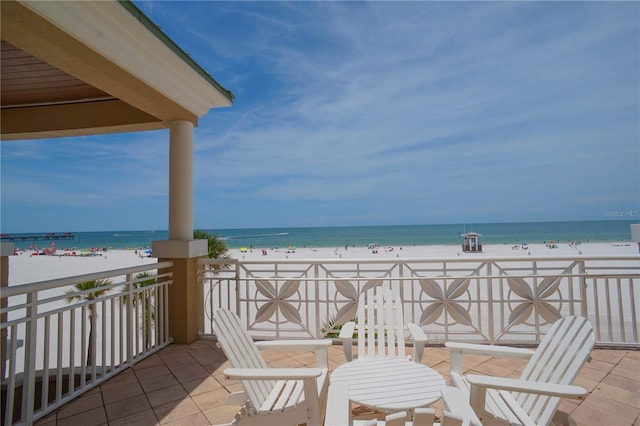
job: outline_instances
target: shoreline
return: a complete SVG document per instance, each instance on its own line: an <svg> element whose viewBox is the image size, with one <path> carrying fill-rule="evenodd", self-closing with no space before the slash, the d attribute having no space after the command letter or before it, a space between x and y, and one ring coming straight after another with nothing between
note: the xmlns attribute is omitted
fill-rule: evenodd
<svg viewBox="0 0 640 426"><path fill-rule="evenodd" d="M543 244L528 244L525 250L522 245L500 244L483 244L483 251L478 253L463 253L460 245L436 245L380 246L376 253L364 246L347 246L327 248L255 248L244 251L237 249L229 249L228 254L235 259L251 261L303 260L332 260L345 259L358 260L407 259L468 258L469 260L487 258L567 257L596 256L639 256L637 243L624 242L594 242L571 245L565 243L551 249ZM108 250L92 256L74 256L42 255L34 256L28 251L9 257L9 285L11 286L135 266L156 263L157 258L141 256L141 250Z"/></svg>
<svg viewBox="0 0 640 426"><path fill-rule="evenodd" d="M459 245L462 241L460 234L473 231L482 234L481 243L486 245L521 244L543 244L551 239L563 245L574 241L580 241L588 243L614 243L620 241L631 242L630 226L637 223L637 219L631 220L590 220L543 222L526 222L446 224L389 225L334 226L227 229L204 229L217 236L231 249L246 247L262 248L311 247L333 248L348 245L365 246L371 243L400 246ZM154 241L168 240L167 230L132 230L127 231L101 231L73 232L74 240L48 241L20 241L14 243L14 247L26 249L50 249L53 244L60 250L67 249L81 251L94 249L121 250L149 249ZM34 233L29 235L39 236L43 234Z"/></svg>

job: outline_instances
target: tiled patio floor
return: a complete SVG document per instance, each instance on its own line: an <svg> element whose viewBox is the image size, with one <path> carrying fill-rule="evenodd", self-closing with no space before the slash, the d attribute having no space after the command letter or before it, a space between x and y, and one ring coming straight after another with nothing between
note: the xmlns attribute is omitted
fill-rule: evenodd
<svg viewBox="0 0 640 426"><path fill-rule="evenodd" d="M226 380L222 371L230 365L212 340L200 340L190 345L172 345L155 354L37 422L38 426L61 425L69 426L118 425L150 426L155 425L206 425L230 422L238 408L224 405L226 395L241 388L238 382ZM592 354L592 361L584 367L576 383L588 389L591 394L579 403L565 400L560 407L570 413L579 425L613 425L640 426L640 351L596 350ZM522 360L504 360L475 356L465 358L465 367L478 373L517 377L524 366ZM273 366L299 366L312 365L316 358L310 353L264 352L267 363ZM427 348L422 361L441 373L448 381L449 353L445 348ZM341 346L332 346L329 353L331 370L345 362ZM366 410L355 408L358 417L370 414Z"/></svg>

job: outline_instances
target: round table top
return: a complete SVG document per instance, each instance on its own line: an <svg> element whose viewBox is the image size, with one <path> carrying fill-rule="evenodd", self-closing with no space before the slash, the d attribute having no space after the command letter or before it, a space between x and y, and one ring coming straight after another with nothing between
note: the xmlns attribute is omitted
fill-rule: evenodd
<svg viewBox="0 0 640 426"><path fill-rule="evenodd" d="M356 403L383 410L408 410L429 405L440 399L440 391L446 384L444 378L434 370L424 365L406 359L398 358L381 359L375 358L364 358L352 361L337 367L330 376L331 383L347 383L349 390L349 399Z"/></svg>

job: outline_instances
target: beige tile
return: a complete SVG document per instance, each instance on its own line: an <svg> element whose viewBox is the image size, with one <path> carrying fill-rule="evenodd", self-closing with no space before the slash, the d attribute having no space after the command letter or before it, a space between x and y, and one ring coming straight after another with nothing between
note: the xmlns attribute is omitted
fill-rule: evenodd
<svg viewBox="0 0 640 426"><path fill-rule="evenodd" d="M295 361L300 363L301 365L306 366L315 366L316 364L316 354L313 352L305 352L303 353L298 353L294 355L290 358L291 361Z"/></svg>
<svg viewBox="0 0 640 426"><path fill-rule="evenodd" d="M521 376L521 372L527 366L528 360L508 358L492 358L491 361L482 365L492 365L494 373L492 375L503 377L518 378Z"/></svg>
<svg viewBox="0 0 640 426"><path fill-rule="evenodd" d="M590 394L584 401L571 415L577 423L583 425L629 425L633 423L638 415L638 410L627 405L608 398L604 398L600 395Z"/></svg>
<svg viewBox="0 0 640 426"><path fill-rule="evenodd" d="M558 407L558 410L570 414L572 414L579 405L580 401L581 400L566 399L562 399Z"/></svg>
<svg viewBox="0 0 640 426"><path fill-rule="evenodd" d="M590 367L585 365L579 373L578 377L585 379L596 382L600 382L606 377L609 372L596 369Z"/></svg>
<svg viewBox="0 0 640 426"><path fill-rule="evenodd" d="M144 368L137 368L137 366L134 366L133 369L135 377L138 380L145 378L171 374L169 367L163 362L158 364L149 365Z"/></svg>
<svg viewBox="0 0 640 426"><path fill-rule="evenodd" d="M640 381L636 378L631 375L627 376L623 376L611 374L608 374L601 383L606 384L637 393L640 393Z"/></svg>
<svg viewBox="0 0 640 426"><path fill-rule="evenodd" d="M134 369L138 370L150 367L161 365L165 364L164 363L160 356L156 353L152 355L135 364Z"/></svg>
<svg viewBox="0 0 640 426"><path fill-rule="evenodd" d="M268 366L272 368L294 368L303 367L309 365L297 358L288 358L286 359L279 359L268 362ZM315 356L312 361L313 365L315 365ZM309 362L309 359L305 360Z"/></svg>
<svg viewBox="0 0 640 426"><path fill-rule="evenodd" d="M39 426L56 426L57 422L57 415L55 412L51 414L34 422L34 425Z"/></svg>
<svg viewBox="0 0 640 426"><path fill-rule="evenodd" d="M471 370L475 370L476 367L488 361L490 357L475 355L465 355L463 358L463 372Z"/></svg>
<svg viewBox="0 0 640 426"><path fill-rule="evenodd" d="M168 403L154 408L153 409L161 424L166 424L177 420L200 412L200 411L196 404L188 397L180 401Z"/></svg>
<svg viewBox="0 0 640 426"><path fill-rule="evenodd" d="M187 393L181 385L175 385L167 387L150 392L149 391L146 395L151 407L156 407L170 402L179 401L187 397Z"/></svg>
<svg viewBox="0 0 640 426"><path fill-rule="evenodd" d="M600 383L593 391L592 394L613 400L633 407L640 410L640 395L635 391L631 391L604 383Z"/></svg>
<svg viewBox="0 0 640 426"><path fill-rule="evenodd" d="M224 405L203 412L210 424L225 424L231 422L240 408L236 406Z"/></svg>
<svg viewBox="0 0 640 426"><path fill-rule="evenodd" d="M193 363L183 364L171 368L172 373L178 381L182 383L191 381L197 379L201 379L205 378L209 376L209 373L204 367L194 362Z"/></svg>
<svg viewBox="0 0 640 426"><path fill-rule="evenodd" d="M584 377L578 376L574 382L573 384L577 386L580 386L586 389L587 391L592 392L597 387L599 383L598 381L590 380Z"/></svg>
<svg viewBox="0 0 640 426"><path fill-rule="evenodd" d="M209 422L206 416L202 412L198 412L193 414L184 416L177 419L164 424L170 425L183 426L209 426Z"/></svg>
<svg viewBox="0 0 640 426"><path fill-rule="evenodd" d="M108 404L105 407L108 419L110 421L131 416L150 409L151 407L145 395L139 395L127 399Z"/></svg>
<svg viewBox="0 0 640 426"><path fill-rule="evenodd" d="M632 359L639 360L640 360L640 351L628 351L625 357ZM622 351L611 351L614 352L624 352Z"/></svg>
<svg viewBox="0 0 640 426"><path fill-rule="evenodd" d="M602 350L598 350L592 351L591 356L591 361L586 364L589 365L594 361L604 362L615 365L619 363L620 361L627 353L626 351L616 350L608 350L604 349Z"/></svg>
<svg viewBox="0 0 640 426"><path fill-rule="evenodd" d="M212 409L216 407L224 406L226 399L230 394L224 389L218 389L216 390L196 395L191 398L201 411L206 411ZM236 406L236 410L240 407Z"/></svg>
<svg viewBox="0 0 640 426"><path fill-rule="evenodd" d="M136 381L131 383L127 384L120 385L115 387L113 386L103 389L102 388L102 393L103 401L106 405L120 400L143 394L143 390L139 383Z"/></svg>
<svg viewBox="0 0 640 426"><path fill-rule="evenodd" d="M131 415L129 416L110 421L108 426L152 426L159 425L158 419L156 418L155 414L152 409L148 409Z"/></svg>
<svg viewBox="0 0 640 426"><path fill-rule="evenodd" d="M104 407L100 406L91 410L85 411L62 419L58 419L57 425L62 426L96 426L107 425L107 416L106 418Z"/></svg>
<svg viewBox="0 0 640 426"><path fill-rule="evenodd" d="M179 384L179 383L176 379L172 374L168 373L169 374L158 375L156 376L152 375L144 376L139 378L139 382L145 392L149 392L160 389Z"/></svg>
<svg viewBox="0 0 640 426"><path fill-rule="evenodd" d="M73 400L61 408L58 413L58 420L84 412L93 410L99 407L102 411L103 403L102 396L97 387L95 390L90 393L81 396Z"/></svg>
<svg viewBox="0 0 640 426"><path fill-rule="evenodd" d="M610 363L610 362L597 359L593 358L589 363L585 364L585 368L589 368L594 370L601 371L607 373L611 371L616 365L619 361L616 361L616 363Z"/></svg>
<svg viewBox="0 0 640 426"><path fill-rule="evenodd" d="M182 384L183 387L188 394L192 396L202 393L208 392L220 389L223 389L222 385L212 376L208 376L203 379L198 379L191 381L183 383Z"/></svg>
<svg viewBox="0 0 640 426"><path fill-rule="evenodd" d="M210 364L218 362L223 362L225 359L224 355L210 346L205 344L199 344L197 342L191 345L189 353L199 364L204 365Z"/></svg>
<svg viewBox="0 0 640 426"><path fill-rule="evenodd" d="M425 348L423 356L423 363L430 365L434 365L441 362L450 362L450 351L445 348Z"/></svg>
<svg viewBox="0 0 640 426"><path fill-rule="evenodd" d="M611 372L613 374L624 376L628 376L632 377L637 380L640 380L640 359L637 359L629 357L626 357L621 360Z"/></svg>
<svg viewBox="0 0 640 426"><path fill-rule="evenodd" d="M137 382L137 378L132 368L128 368L107 381L103 384L101 386L102 389L107 389L111 387L116 387L133 383Z"/></svg>

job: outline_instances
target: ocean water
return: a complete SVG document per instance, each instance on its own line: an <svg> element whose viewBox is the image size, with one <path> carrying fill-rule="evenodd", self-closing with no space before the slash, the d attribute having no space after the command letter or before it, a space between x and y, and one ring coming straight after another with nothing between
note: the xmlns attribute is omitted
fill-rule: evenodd
<svg viewBox="0 0 640 426"><path fill-rule="evenodd" d="M502 223L432 225L363 226L290 228L220 229L207 230L223 238L229 248L254 247L254 248L295 247L327 247L362 246L372 243L389 246L428 245L456 245L461 243L460 233L474 231L483 235L479 238L483 244L506 244L541 243L551 240L562 243L571 241L592 242L631 242L630 225L639 221L617 220L601 221ZM88 248L135 249L150 247L153 240L167 240L167 230L148 231L136 231L74 232L74 240L63 240L55 241L57 248L90 249ZM51 241L42 240L34 241L14 241L17 248L49 247ZM14 234L17 235L42 235L40 234Z"/></svg>

